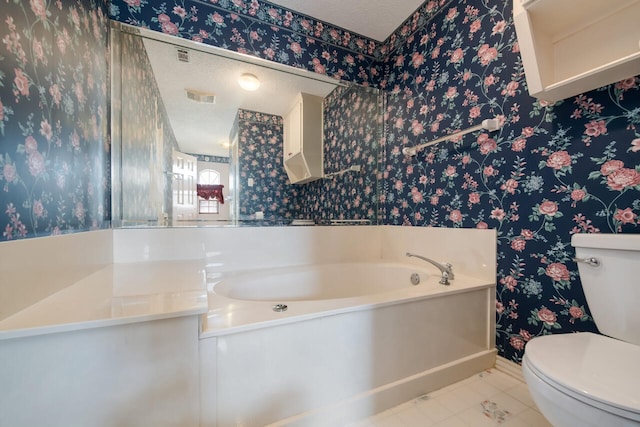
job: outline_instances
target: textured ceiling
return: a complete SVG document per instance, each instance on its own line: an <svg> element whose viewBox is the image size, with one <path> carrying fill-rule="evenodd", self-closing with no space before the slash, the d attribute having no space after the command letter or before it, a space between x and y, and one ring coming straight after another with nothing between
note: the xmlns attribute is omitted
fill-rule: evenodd
<svg viewBox="0 0 640 427"><path fill-rule="evenodd" d="M324 97L335 88L335 84L278 70L215 55L194 49L189 49L189 64L177 60L177 46L160 41L146 38L144 42L158 87L173 130L182 152L209 155L228 156L230 151L221 144L228 141L238 108L283 116L290 110L298 93L303 92ZM242 90L237 83L238 77L244 73L253 73L263 82L259 91L249 92ZM194 102L186 97L186 89L215 94L215 104L205 104Z"/></svg>
<svg viewBox="0 0 640 427"><path fill-rule="evenodd" d="M221 145L227 140L238 108L285 116L297 93L302 92L325 96L333 89L333 85L244 62L236 61L189 48L192 60L188 65L177 61L176 46L158 41L146 39L145 44L162 97L176 137L182 152L224 156L228 156L228 149ZM379 41L384 41L422 4L423 0L270 0L270 2ZM264 83L259 92L250 93L239 89L236 80L242 72L250 72L258 76ZM199 104L186 98L185 89L214 93L217 101L214 105Z"/></svg>
<svg viewBox="0 0 640 427"><path fill-rule="evenodd" d="M349 30L379 41L385 41L425 0L309 0L269 0L270 2L323 21Z"/></svg>

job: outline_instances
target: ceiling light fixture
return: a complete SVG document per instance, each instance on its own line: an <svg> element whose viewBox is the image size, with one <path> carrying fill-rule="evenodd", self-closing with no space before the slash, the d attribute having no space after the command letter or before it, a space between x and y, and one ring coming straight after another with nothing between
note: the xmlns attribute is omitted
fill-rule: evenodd
<svg viewBox="0 0 640 427"><path fill-rule="evenodd" d="M254 91L259 88L261 83L259 79L254 75L250 73L244 73L239 77L238 82L241 87L245 90L250 91Z"/></svg>

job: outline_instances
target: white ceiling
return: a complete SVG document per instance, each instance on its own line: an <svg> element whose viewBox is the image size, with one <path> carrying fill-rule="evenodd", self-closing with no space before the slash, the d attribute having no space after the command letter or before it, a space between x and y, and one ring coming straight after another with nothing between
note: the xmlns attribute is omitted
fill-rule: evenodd
<svg viewBox="0 0 640 427"><path fill-rule="evenodd" d="M190 63L177 61L177 46L160 41L145 38L144 43L170 122L181 151L187 153L223 156L229 156L229 149L221 144L229 141L229 137L237 112L239 108L282 116L290 110L298 93L302 92L324 97L335 88L336 84L232 59L189 48ZM247 72L256 75L261 81L261 87L255 92L248 92L241 89L237 82L239 76ZM185 93L186 89L215 94L215 104L203 104L188 99Z"/></svg>
<svg viewBox="0 0 640 427"><path fill-rule="evenodd" d="M273 3L323 21L349 30L379 41L385 41L425 0L284 0L267 0Z"/></svg>

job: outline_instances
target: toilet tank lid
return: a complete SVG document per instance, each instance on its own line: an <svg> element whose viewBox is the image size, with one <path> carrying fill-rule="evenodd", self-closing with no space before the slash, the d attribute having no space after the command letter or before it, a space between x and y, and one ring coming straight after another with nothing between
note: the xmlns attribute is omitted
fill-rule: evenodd
<svg viewBox="0 0 640 427"><path fill-rule="evenodd" d="M580 234L575 234L572 236L571 243L573 247L588 248L595 248L621 250L640 251L640 234L617 234L595 233L584 233Z"/></svg>

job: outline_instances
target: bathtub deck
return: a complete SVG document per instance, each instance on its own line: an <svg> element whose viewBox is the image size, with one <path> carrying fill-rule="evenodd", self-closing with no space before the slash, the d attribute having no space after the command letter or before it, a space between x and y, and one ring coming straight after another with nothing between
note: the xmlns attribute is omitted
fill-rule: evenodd
<svg viewBox="0 0 640 427"><path fill-rule="evenodd" d="M455 281L449 286L438 285L435 275L429 279L434 283L424 283L398 291L388 292L358 297L307 301L290 301L284 300L262 301L237 300L218 295L210 291L208 296L209 308L207 315L203 319L202 328L200 335L201 339L232 334L328 316L342 314L355 311L361 311L430 298L436 298L481 289L495 288L495 284L482 279L461 275L457 275ZM282 303L287 304L287 310L283 312L274 312L273 305Z"/></svg>
<svg viewBox="0 0 640 427"><path fill-rule="evenodd" d="M0 340L121 325L187 316L195 316L206 313L208 307L204 267L202 261L162 261L145 263L123 263L111 264L85 277L80 278L63 289L0 321ZM31 285L25 281L24 286Z"/></svg>

